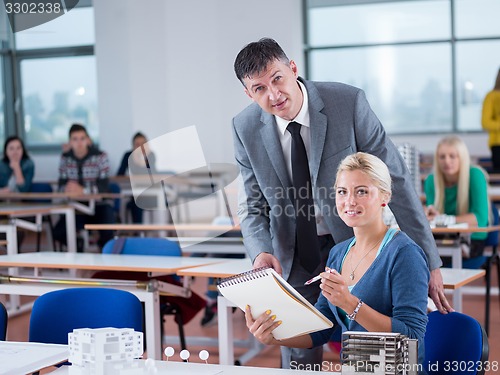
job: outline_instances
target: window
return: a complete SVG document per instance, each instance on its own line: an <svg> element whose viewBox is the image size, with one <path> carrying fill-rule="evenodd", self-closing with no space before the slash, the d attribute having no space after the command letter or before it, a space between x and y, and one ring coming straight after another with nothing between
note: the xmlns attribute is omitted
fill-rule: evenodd
<svg viewBox="0 0 500 375"><path fill-rule="evenodd" d="M500 24L497 19L500 12L500 0L402 0L398 1L376 0L306 0L306 49L308 78L315 80L339 81L362 88L374 110L389 133L394 134L469 131L481 131L481 110L483 97L493 86L500 59Z"/></svg>
<svg viewBox="0 0 500 375"><path fill-rule="evenodd" d="M68 130L71 123L78 122L86 126L90 136L94 138L98 135L97 112L97 94L95 60L94 56L84 56L80 57L47 58L39 59L26 59L21 61L21 73L25 139L26 143L33 146L54 143L60 144L68 140Z"/></svg>
<svg viewBox="0 0 500 375"><path fill-rule="evenodd" d="M5 124L5 111L4 107L5 99L5 92L4 88L3 79L1 72L3 72L3 59L1 55L0 56L0 144L3 151L3 146L5 138L6 131Z"/></svg>
<svg viewBox="0 0 500 375"><path fill-rule="evenodd" d="M367 48L329 49L312 51L310 57L311 79L343 82L358 87L363 88L374 111L381 120L388 133L412 133L416 128L422 131L452 130L451 74L449 70L450 46L445 43L434 44L366 47Z"/></svg>
<svg viewBox="0 0 500 375"><path fill-rule="evenodd" d="M75 8L61 16L51 21L29 29L15 33L16 48L20 50L27 49L55 48L94 44L95 39L94 32L94 14L93 7Z"/></svg>
<svg viewBox="0 0 500 375"><path fill-rule="evenodd" d="M94 31L94 15L93 8L88 0L81 0L77 7L50 21L29 29L13 33L5 13L0 13L0 31L6 24L5 33L0 33L0 49L5 63L0 75L0 97L4 98L0 113L0 138L8 134L16 134L24 138L26 145L30 148L54 148L59 152L61 143L67 141L69 128L73 122L79 122L85 125L94 139L98 136L97 97L97 82L94 49L95 38Z"/></svg>

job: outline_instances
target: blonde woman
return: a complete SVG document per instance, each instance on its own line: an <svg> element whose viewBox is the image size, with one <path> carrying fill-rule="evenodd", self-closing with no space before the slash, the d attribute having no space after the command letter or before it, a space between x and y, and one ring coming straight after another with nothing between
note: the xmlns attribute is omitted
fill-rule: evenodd
<svg viewBox="0 0 500 375"><path fill-rule="evenodd" d="M482 125L483 129L489 132L489 145L491 152L493 166L493 170L497 172L500 171L500 70L499 68L494 88L486 96L483 102L482 115Z"/></svg>
<svg viewBox="0 0 500 375"><path fill-rule="evenodd" d="M336 207L340 217L354 232L354 237L335 245L330 251L325 272L321 273L321 293L315 306L336 325L329 329L283 340L276 340L271 332L281 323L280 317L275 315L270 310L258 317L253 317L249 305L245 311L246 323L250 331L260 342L270 345L279 345L297 348L310 348L320 346L328 341L336 326L340 326L343 332L348 330L361 331L396 332L418 340L419 363L422 363L424 356L424 338L427 322L427 286L429 279L429 272L424 251L403 232L386 226L383 221L382 214L383 209L390 200L392 192L391 179L387 166L377 156L359 152L346 157L340 164L337 173L335 186L336 196Z"/></svg>
<svg viewBox="0 0 500 375"><path fill-rule="evenodd" d="M433 220L438 215L446 214L452 216L452 222L461 223L466 223L470 226L486 227L488 223L490 202L488 197L486 172L480 167L471 165L468 149L464 142L458 136L450 136L442 139L437 146L434 159L434 172L426 178L424 189L426 196L426 212L429 220ZM482 254L487 233L473 233L471 237L470 257L474 257Z"/></svg>

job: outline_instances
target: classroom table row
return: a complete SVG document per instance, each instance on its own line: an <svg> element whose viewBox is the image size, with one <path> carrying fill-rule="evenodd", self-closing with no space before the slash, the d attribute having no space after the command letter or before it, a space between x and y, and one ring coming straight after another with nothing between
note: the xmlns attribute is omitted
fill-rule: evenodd
<svg viewBox="0 0 500 375"><path fill-rule="evenodd" d="M0 256L0 267L19 268L28 268L33 270L33 276L0 275L0 294L39 296L50 291L76 286L105 286L107 281L92 279L83 279L77 276L49 278L43 275L43 269L90 270L98 270L149 272L156 275L163 274L174 274L185 276L213 277L218 278L231 276L251 269L250 259L237 259L178 257L100 254L40 252ZM109 282L110 287L128 290L137 296L145 305L145 330L149 357L155 359L161 359L162 338L160 334L160 321L159 296L163 291L181 296L189 296L190 290L189 277L185 277L183 287L156 281L147 283L130 280ZM229 310L232 306L227 300L219 299L219 346L220 360L222 364L233 364L232 315ZM466 270L442 269L446 288L455 289L485 275L485 270Z"/></svg>

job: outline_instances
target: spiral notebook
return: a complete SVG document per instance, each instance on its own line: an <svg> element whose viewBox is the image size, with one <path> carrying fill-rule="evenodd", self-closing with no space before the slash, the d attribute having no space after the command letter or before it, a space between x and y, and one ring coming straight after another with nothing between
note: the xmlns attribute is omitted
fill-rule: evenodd
<svg viewBox="0 0 500 375"><path fill-rule="evenodd" d="M329 328L333 326L332 322L327 318L311 304L272 268L259 268L221 280L217 287L221 294L244 311L247 304L251 307L252 315L256 318L269 309L276 315L276 319L284 322L274 330L273 334L276 339L285 339Z"/></svg>

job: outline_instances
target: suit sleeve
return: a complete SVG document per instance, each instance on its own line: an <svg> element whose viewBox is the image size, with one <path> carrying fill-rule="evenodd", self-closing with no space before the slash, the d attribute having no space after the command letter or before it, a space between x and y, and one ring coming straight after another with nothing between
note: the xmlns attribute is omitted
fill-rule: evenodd
<svg viewBox="0 0 500 375"><path fill-rule="evenodd" d="M264 252L273 253L272 243L270 229L269 210L269 206L260 188L243 143L234 125L233 119L233 136L236 161L240 169L241 181L241 185L239 189L238 204L238 215L246 249L253 263L258 254Z"/></svg>
<svg viewBox="0 0 500 375"><path fill-rule="evenodd" d="M441 267L442 263L428 222L425 216L422 204L414 188L411 177L403 159L395 146L387 136L382 125L370 107L363 91L361 90L357 94L354 117L356 138L358 151L366 152L377 156L387 164L392 178L392 197L389 205L401 229L409 235L425 252L430 270Z"/></svg>

